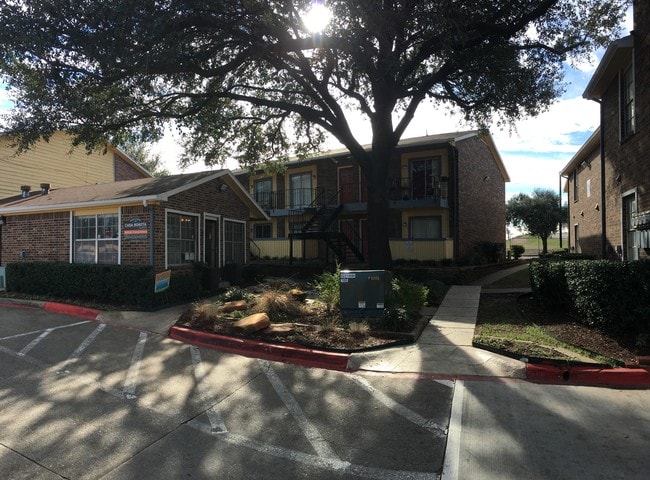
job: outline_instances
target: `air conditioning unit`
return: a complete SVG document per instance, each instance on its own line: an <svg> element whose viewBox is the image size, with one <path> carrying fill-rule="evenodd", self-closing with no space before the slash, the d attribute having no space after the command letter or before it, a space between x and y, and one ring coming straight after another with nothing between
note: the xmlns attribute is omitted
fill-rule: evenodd
<svg viewBox="0 0 650 480"><path fill-rule="evenodd" d="M385 303L390 293L392 276L391 272L383 270L359 270L355 271L347 270L340 271L340 308L343 315L354 317L379 317L384 313Z"/></svg>
<svg viewBox="0 0 650 480"><path fill-rule="evenodd" d="M4 267L0 266L0 290L6 290L6 267Z"/></svg>

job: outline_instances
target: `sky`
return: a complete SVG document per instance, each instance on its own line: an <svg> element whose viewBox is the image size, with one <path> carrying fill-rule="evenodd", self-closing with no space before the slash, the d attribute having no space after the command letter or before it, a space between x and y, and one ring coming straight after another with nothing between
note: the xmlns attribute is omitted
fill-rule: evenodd
<svg viewBox="0 0 650 480"><path fill-rule="evenodd" d="M594 102L583 99L582 94L604 52L600 51L594 54L591 62L582 63L574 68L568 66L565 70L565 92L547 111L534 118L527 118L516 123L514 131L491 128L491 133L510 178L510 182L506 184L506 200L519 193L529 194L536 188L549 188L557 191L560 187L559 173L599 125L599 106ZM439 134L471 129L472 125L464 124L461 118L436 109L429 104L422 104L402 138ZM173 173L195 172L207 169L203 164L196 164L182 171L177 165L182 149L171 132L160 142L152 147L152 152L160 154L166 168ZM370 143L370 130L363 125L356 125L354 131L363 132L357 137L362 144ZM0 114L12 105L5 89L0 89ZM632 29L631 7L621 34L626 36ZM332 142L326 148L340 148L339 144ZM229 163L227 168L237 168L236 163Z"/></svg>

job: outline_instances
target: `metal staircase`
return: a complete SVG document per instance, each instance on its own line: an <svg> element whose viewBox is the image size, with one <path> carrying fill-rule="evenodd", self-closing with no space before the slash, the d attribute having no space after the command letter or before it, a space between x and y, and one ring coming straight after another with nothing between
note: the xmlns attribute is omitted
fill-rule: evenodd
<svg viewBox="0 0 650 480"><path fill-rule="evenodd" d="M312 204L304 208L290 210L290 224L298 224L308 215L312 215L298 232L289 233L290 245L290 262L293 262L293 240L307 239L323 240L331 251L335 254L341 264L350 263L355 261L364 262L363 254L351 239L345 233L338 231L336 221L344 205L332 206L338 198L338 192L328 199L318 194Z"/></svg>

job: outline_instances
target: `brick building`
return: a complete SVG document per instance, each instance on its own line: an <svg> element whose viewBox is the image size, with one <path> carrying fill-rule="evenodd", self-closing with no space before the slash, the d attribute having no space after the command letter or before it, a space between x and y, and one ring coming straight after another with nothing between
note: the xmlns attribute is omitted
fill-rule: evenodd
<svg viewBox="0 0 650 480"><path fill-rule="evenodd" d="M583 95L587 99L599 102L601 110L601 126L560 173L566 178L569 195L570 248L574 251L609 258L632 260L649 257L650 249L650 173L648 153L650 149L650 4L643 0L635 0L634 5L634 30L627 36L612 43L606 51Z"/></svg>
<svg viewBox="0 0 650 480"><path fill-rule="evenodd" d="M250 218L267 219L265 214L244 190L228 170L222 170L154 178L146 178L103 184L47 190L0 200L0 218L3 224L1 250L3 264L25 261L54 261L76 263L151 265L156 272L172 269L185 268L195 262L201 261L216 269L227 263L245 263L248 257L247 224Z"/></svg>
<svg viewBox="0 0 650 480"><path fill-rule="evenodd" d="M391 253L394 260L462 260L475 255L477 243L490 242L505 246L505 184L509 178L490 134L474 131L467 131L406 139L399 142L389 169L389 186L390 210L386 221L389 228ZM284 173L240 172L235 175L269 216L269 220L251 222L251 255L260 258L336 260L343 264L362 263L367 256L367 202L365 178L346 149L319 154L304 160L289 162Z"/></svg>

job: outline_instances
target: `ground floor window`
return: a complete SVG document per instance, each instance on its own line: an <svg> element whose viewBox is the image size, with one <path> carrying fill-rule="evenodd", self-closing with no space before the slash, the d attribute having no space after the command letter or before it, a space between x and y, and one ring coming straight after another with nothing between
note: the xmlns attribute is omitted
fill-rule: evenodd
<svg viewBox="0 0 650 480"><path fill-rule="evenodd" d="M272 238L272 227L271 223L262 223L260 224L255 224L253 228L253 237L256 239L268 239Z"/></svg>
<svg viewBox="0 0 650 480"><path fill-rule="evenodd" d="M409 221L409 237L412 239L437 239L442 238L442 216L424 216L422 217L411 217Z"/></svg>
<svg viewBox="0 0 650 480"><path fill-rule="evenodd" d="M241 222L229 220L224 220L224 263L237 263L241 264L245 263L245 222Z"/></svg>
<svg viewBox="0 0 650 480"><path fill-rule="evenodd" d="M119 218L118 214L98 214L92 215L74 216L74 236L73 263L84 263L117 264L119 261Z"/></svg>
<svg viewBox="0 0 650 480"><path fill-rule="evenodd" d="M197 231L198 225L197 217L185 214L168 212L167 215L167 265L178 265L191 263L199 259L196 258L198 233Z"/></svg>

